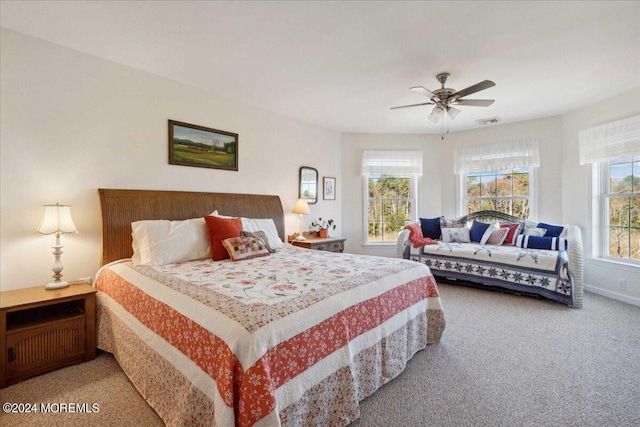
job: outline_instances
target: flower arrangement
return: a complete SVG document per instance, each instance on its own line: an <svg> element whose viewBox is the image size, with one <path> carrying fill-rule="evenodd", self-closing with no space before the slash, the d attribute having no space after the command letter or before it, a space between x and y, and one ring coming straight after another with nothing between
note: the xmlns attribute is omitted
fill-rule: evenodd
<svg viewBox="0 0 640 427"><path fill-rule="evenodd" d="M330 228L335 231L336 225L333 219L324 220L320 216L317 221L314 220L310 225L309 227L315 231L323 230L327 230Z"/></svg>

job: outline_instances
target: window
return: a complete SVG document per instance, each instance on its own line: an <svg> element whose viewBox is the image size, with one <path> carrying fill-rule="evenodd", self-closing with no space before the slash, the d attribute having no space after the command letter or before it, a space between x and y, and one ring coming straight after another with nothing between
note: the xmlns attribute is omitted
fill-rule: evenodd
<svg viewBox="0 0 640 427"><path fill-rule="evenodd" d="M482 210L493 210L516 216L525 219L529 218L530 210L530 179L528 167L513 168L497 171L479 172L466 174L466 184L465 199L463 203L466 207L465 214Z"/></svg>
<svg viewBox="0 0 640 427"><path fill-rule="evenodd" d="M535 216L535 207L534 198L536 183L535 172L539 164L538 144L536 140L524 139L480 146L464 147L455 150L455 173L460 176L459 206L458 210L460 215L483 210L494 210L516 216L525 219Z"/></svg>
<svg viewBox="0 0 640 427"><path fill-rule="evenodd" d="M367 242L395 242L398 234L405 226L413 221L414 202L415 198L413 197L415 184L413 178L405 174L370 174L367 178L368 201L367 206Z"/></svg>
<svg viewBox="0 0 640 427"><path fill-rule="evenodd" d="M640 261L640 155L636 155L600 163L601 188L604 190L599 198L600 210L604 213L601 218L603 235L602 239L604 243L602 256L616 259L633 260Z"/></svg>
<svg viewBox="0 0 640 427"><path fill-rule="evenodd" d="M395 243L398 233L408 224L417 220L416 208L417 204L417 177L422 175L422 151L370 151L363 151L362 172L364 183L364 244L372 244Z"/></svg>
<svg viewBox="0 0 640 427"><path fill-rule="evenodd" d="M625 262L634 263L640 262L640 115L639 115L580 131L580 164L592 163L592 196L593 256Z"/></svg>

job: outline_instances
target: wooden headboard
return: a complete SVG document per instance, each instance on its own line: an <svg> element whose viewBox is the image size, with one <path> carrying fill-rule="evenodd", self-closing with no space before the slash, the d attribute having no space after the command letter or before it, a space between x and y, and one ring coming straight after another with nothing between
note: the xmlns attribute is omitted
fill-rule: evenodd
<svg viewBox="0 0 640 427"><path fill-rule="evenodd" d="M129 258L133 255L131 231L131 223L138 220L181 220L199 217L209 214L216 210L222 215L256 218L273 218L280 237L284 242L285 237L284 214L280 198L276 195L257 195L226 193L185 192L177 191L132 190L110 189L99 189L102 214L102 265L118 259Z"/></svg>

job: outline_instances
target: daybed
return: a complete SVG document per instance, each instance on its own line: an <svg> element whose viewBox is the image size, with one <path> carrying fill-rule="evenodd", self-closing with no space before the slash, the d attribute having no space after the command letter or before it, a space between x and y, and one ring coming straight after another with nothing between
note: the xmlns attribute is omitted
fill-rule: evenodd
<svg viewBox="0 0 640 427"><path fill-rule="evenodd" d="M479 211L453 220L439 219L441 229L435 233L449 234L449 230L460 230L456 227L471 227L474 221L493 224L495 230L502 224L516 224L513 240L522 247L511 244L488 244L437 240L431 244L421 246L413 245L409 240L411 232L408 228L399 233L397 244L397 256L427 265L436 277L463 281L490 287L495 287L521 293L538 295L577 308L583 308L583 253L580 229L576 226L564 226L558 239L531 237L522 230L536 229L541 224L523 220L504 213L492 211ZM528 247L527 243L536 240L553 241L554 248L560 250L539 249Z"/></svg>
<svg viewBox="0 0 640 427"><path fill-rule="evenodd" d="M401 372L409 359L428 344L438 342L445 326L436 281L424 265L404 260L312 251L284 244L284 213L278 196L126 190L100 190L103 220L103 266L96 278L98 347L113 354L136 388L167 425L268 426L291 425L346 425L359 417L359 402ZM157 251L168 239L149 246L141 236L139 220L172 220L168 233L175 239L173 231L199 223L210 240L210 257L215 257L213 234L220 229L208 227L214 209L235 225L240 216L243 232L248 224L256 224L265 237L245 236L252 246L226 245L238 236L223 241L235 261L204 259L145 265L146 251L171 258L185 247L182 235L165 251ZM153 233L154 224L167 225L168 221L150 221L145 233ZM132 251L132 225L134 230L136 251ZM270 245L274 253L262 253Z"/></svg>

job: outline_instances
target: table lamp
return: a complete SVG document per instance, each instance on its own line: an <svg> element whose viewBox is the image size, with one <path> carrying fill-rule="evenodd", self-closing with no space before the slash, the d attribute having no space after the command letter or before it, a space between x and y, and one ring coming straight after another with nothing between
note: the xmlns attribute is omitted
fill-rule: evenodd
<svg viewBox="0 0 640 427"><path fill-rule="evenodd" d="M69 205L63 205L57 204L55 205L45 205L45 213L43 221L37 232L38 233L47 235L51 234L55 234L56 238L56 243L53 247L54 251L55 260L52 268L54 280L46 285L45 289L51 290L64 288L69 286L69 282L61 280L62 276L63 265L61 262L60 257L63 252L61 251L60 238L61 234L68 233L77 233L78 231L71 217Z"/></svg>
<svg viewBox="0 0 640 427"><path fill-rule="evenodd" d="M306 240L303 234L303 215L311 214L310 213L309 205L305 199L300 198L293 207L292 212L298 214L300 218L300 232L296 239L298 241L302 241Z"/></svg>

